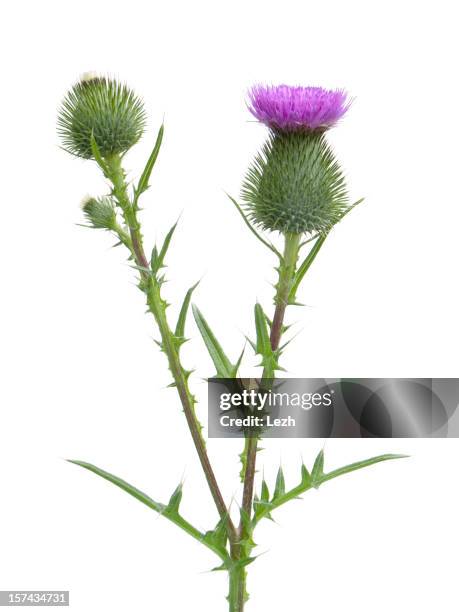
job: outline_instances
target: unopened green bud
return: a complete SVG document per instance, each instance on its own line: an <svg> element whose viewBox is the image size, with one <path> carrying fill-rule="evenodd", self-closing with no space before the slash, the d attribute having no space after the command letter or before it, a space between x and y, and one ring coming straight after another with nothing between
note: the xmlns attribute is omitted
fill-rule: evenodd
<svg viewBox="0 0 459 612"><path fill-rule="evenodd" d="M327 144L323 133L273 132L250 168L243 185L242 196L252 220L266 230L276 230L283 233L325 233L341 218L348 205L348 198L343 174L331 149Z"/></svg>
<svg viewBox="0 0 459 612"><path fill-rule="evenodd" d="M67 94L62 104L58 118L58 131L65 149L74 155L88 159L93 157L91 145L92 134L103 158L114 155L124 153L138 142L144 131L146 117L142 101L125 85L111 79L89 75L76 84Z"/></svg>
<svg viewBox="0 0 459 612"><path fill-rule="evenodd" d="M81 205L83 211L86 218L90 223L93 228L112 230L116 228L116 214L114 205L112 201L109 197L106 196L98 198L89 197L84 199Z"/></svg>

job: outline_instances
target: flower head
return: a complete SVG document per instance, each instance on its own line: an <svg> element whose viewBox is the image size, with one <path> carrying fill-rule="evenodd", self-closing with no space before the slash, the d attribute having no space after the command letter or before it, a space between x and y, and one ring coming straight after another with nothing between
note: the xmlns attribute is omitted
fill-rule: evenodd
<svg viewBox="0 0 459 612"><path fill-rule="evenodd" d="M91 136L93 136L102 156L107 157L118 154L123 154L139 140L144 130L146 118L142 101L127 86L112 79L96 76L89 74L84 76L68 93L62 104L58 119L58 132L61 138L65 149L74 155L85 158L92 158Z"/></svg>
<svg viewBox="0 0 459 612"><path fill-rule="evenodd" d="M323 131L333 126L347 111L350 103L345 90L327 90L320 87L295 87L284 85L273 86L267 85L255 85L248 92L248 107L250 111L258 120L274 130L285 132Z"/></svg>

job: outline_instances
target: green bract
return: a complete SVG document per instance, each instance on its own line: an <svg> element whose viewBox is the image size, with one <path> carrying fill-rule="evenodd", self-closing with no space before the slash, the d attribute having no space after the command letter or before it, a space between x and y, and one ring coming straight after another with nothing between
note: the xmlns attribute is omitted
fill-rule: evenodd
<svg viewBox="0 0 459 612"><path fill-rule="evenodd" d="M348 200L344 176L332 151L326 141L323 133L277 133L273 132L254 161L248 172L243 186L242 195L249 213L253 221L264 229L275 230L285 233L326 233L333 225L339 221L348 206Z"/></svg>
<svg viewBox="0 0 459 612"><path fill-rule="evenodd" d="M94 157L91 145L92 134L103 158L118 154L123 154L139 140L144 130L146 117L142 101L125 85L111 79L99 77L83 80L76 84L68 93L62 104L58 119L58 132L67 151L79 157L86 158Z"/></svg>

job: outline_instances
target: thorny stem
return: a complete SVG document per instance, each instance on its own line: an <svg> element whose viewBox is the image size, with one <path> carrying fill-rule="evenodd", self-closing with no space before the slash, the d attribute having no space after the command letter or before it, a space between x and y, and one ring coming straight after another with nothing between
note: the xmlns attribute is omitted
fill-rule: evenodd
<svg viewBox="0 0 459 612"><path fill-rule="evenodd" d="M229 569L229 592L228 596L229 608L229 612L243 612L245 601L247 600L246 587L246 573L245 568L238 565L236 565Z"/></svg>
<svg viewBox="0 0 459 612"><path fill-rule="evenodd" d="M280 263L278 281L276 286L275 309L271 327L270 340L272 350L277 352L284 329L283 326L286 308L288 304L288 297L294 278L300 245L300 234L286 234L283 259ZM247 524L251 516L256 468L256 461L258 442L258 438L251 437L246 439L246 457L242 504L242 510L247 518ZM229 597L238 597L234 602L230 601L230 612L242 612L246 598L246 572L244 568L232 576L230 570L230 592ZM251 537L241 519L238 531L240 540L245 541ZM266 368L263 373L263 378L267 378ZM234 580L238 582L238 588L233 584ZM250 555L250 550L246 551Z"/></svg>
<svg viewBox="0 0 459 612"><path fill-rule="evenodd" d="M120 158L117 156L106 160L110 173L109 178L113 184L113 194L123 213L124 219L129 230L132 246L131 252L136 264L140 268L141 286L147 297L147 304L157 323L161 338L161 346L167 357L171 373L176 386L194 444L210 490L221 519L225 520L227 526L229 540L232 545L235 538L235 530L208 457L201 431L201 427L195 413L195 400L188 386L188 374L182 365L174 335L168 324L166 313L167 303L161 298L161 287L157 279L143 268L149 269L149 264L143 246L143 241L137 216L137 212L130 200Z"/></svg>
<svg viewBox="0 0 459 612"><path fill-rule="evenodd" d="M286 308L288 304L288 297L295 272L298 255L300 234L287 234L285 237L285 244L283 260L279 268L279 279L276 287L275 306L275 310L271 328L270 341L272 350L275 351L279 348L280 341L283 331L283 325ZM244 481L244 487L242 507L250 518L252 501L256 462L257 442L257 437L248 438L246 466ZM267 373L263 371L263 378L265 378Z"/></svg>

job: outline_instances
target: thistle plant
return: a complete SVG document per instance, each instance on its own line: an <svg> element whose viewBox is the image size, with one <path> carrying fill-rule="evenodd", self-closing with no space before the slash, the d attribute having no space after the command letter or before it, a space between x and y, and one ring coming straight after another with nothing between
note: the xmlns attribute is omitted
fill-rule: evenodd
<svg viewBox="0 0 459 612"><path fill-rule="evenodd" d="M248 597L246 586L247 568L256 558L254 532L259 523L270 518L279 507L330 480L356 470L403 455L382 455L325 472L323 450L319 453L311 469L301 464L297 484L288 489L281 467L272 486L263 477L256 492L257 455L260 432L246 431L241 457L241 500L235 513L224 498L207 451L204 434L196 412L196 400L190 387L190 371L182 362L181 347L186 340L185 329L195 284L186 292L176 323L171 323L163 292L165 260L172 241L176 223L166 234L162 244L146 251L141 229L139 201L149 188L150 177L159 154L165 127L160 127L152 151L138 180L131 186L123 166L124 155L144 134L146 114L142 100L124 84L106 77L88 77L79 82L69 91L62 104L58 119L58 130L64 149L75 156L94 161L111 186L108 194L88 198L83 204L83 213L89 227L109 231L125 249L138 277L138 283L159 334L158 343L166 358L175 388L218 516L217 524L204 532L193 526L181 513L182 483L175 487L168 502L160 503L120 478L87 462L71 461L116 485L179 527L218 557L217 569L228 573L229 581L228 599L230 612L242 612ZM297 295L301 282L324 244L330 232L359 202L350 204L343 173L326 138L327 131L344 116L349 107L349 99L343 90L330 91L317 87L256 86L249 91L248 110L269 129L268 138L248 171L242 187L241 202L230 198L247 227L277 261L273 314L268 316L260 303L254 306L254 333L250 344L261 359L261 380L271 381L281 367L280 360L286 344L282 340L287 328L284 321L287 307L298 304ZM242 354L235 360L229 359L200 310L192 306L195 322L219 378L232 379L240 375ZM277 240L282 240L282 248L275 245Z"/></svg>

